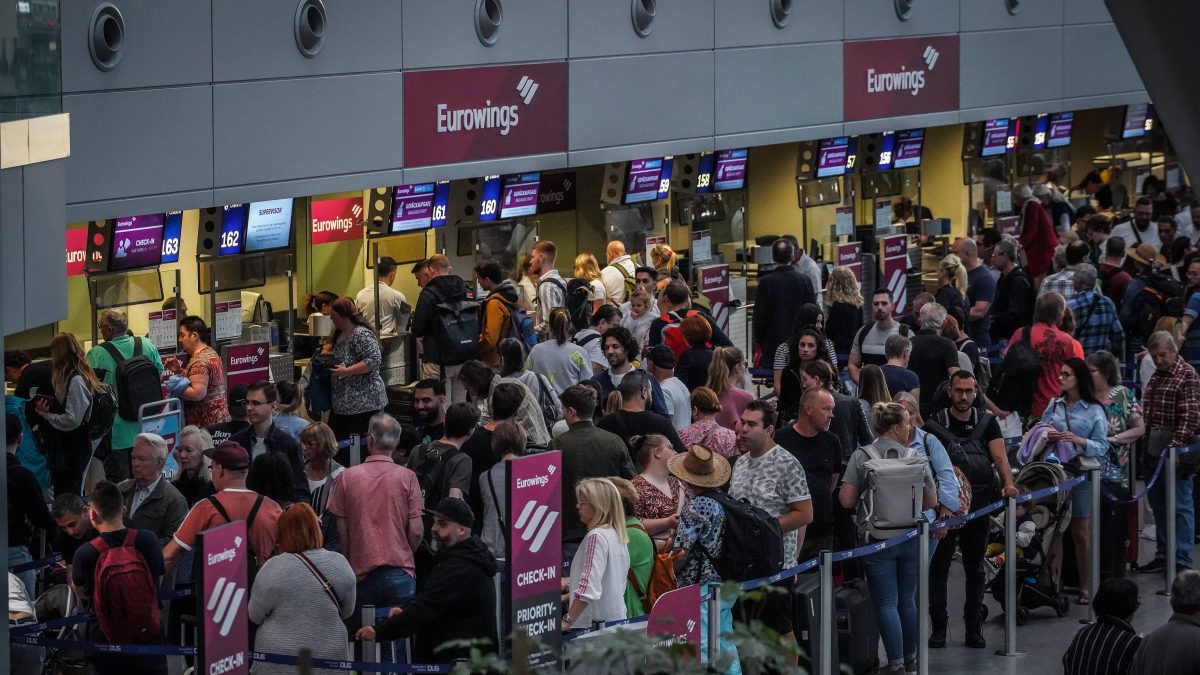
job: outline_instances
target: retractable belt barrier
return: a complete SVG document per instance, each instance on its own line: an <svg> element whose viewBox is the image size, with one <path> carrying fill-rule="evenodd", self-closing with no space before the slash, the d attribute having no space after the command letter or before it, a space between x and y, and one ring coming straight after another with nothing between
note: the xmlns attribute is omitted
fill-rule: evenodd
<svg viewBox="0 0 1200 675"><path fill-rule="evenodd" d="M1101 493L1106 499L1116 502L1136 503L1143 499L1161 476L1168 457L1170 453L1164 452L1158 459L1153 473L1141 492L1130 498L1123 498L1113 493L1101 482L1100 487ZM1200 451L1200 443L1175 449L1177 456Z"/></svg>

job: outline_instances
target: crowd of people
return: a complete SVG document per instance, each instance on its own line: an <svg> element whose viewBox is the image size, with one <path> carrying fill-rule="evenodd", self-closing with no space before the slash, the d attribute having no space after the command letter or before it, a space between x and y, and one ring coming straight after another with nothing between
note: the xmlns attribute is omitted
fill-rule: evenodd
<svg viewBox="0 0 1200 675"><path fill-rule="evenodd" d="M54 335L48 361L6 352L5 375L17 388L7 411L10 564L29 561L36 529L64 554L66 584L95 618L84 629L88 640L154 643L189 638L180 618L195 611L187 601L132 603L144 595L114 593L104 573L113 550L132 548L151 587L189 587L198 533L231 520L246 520L253 566L249 610L256 652L351 658L354 637L386 641L414 636L414 662L443 662L467 652L434 650L448 640L498 640L493 579L508 548L504 461L548 449L562 452L562 545L571 572L563 587L563 630L642 615L665 586L763 577L832 549L887 542L926 518L934 522L1018 493L1010 448L1035 428L1064 465L1076 456L1098 459L1107 488L1128 496L1136 480L1129 461L1140 438L1150 456L1188 445L1200 431L1200 337L1200 254L1170 214L1152 223L1150 200L1139 200L1127 225L1095 212L1052 221L1045 190L1020 186L1014 195L1023 226L1016 237L990 230L956 241L939 266L937 292L921 293L899 317L892 293L883 288L864 297L851 271L835 267L827 280L791 237L772 244L773 267L758 278L751 353L737 348L674 268L675 252L660 244L650 265L638 266L620 241L609 243L603 268L589 252L573 259L574 279L561 277L555 243L539 240L511 280L490 259L476 263L470 285L438 254L412 267L421 290L410 318L390 289L398 268L388 258L380 263L380 288L355 299L322 295L311 308L331 317L334 329L303 381L228 386L205 320L188 314L179 320L180 355L163 359L149 339L130 335L123 310L104 310L97 323L104 342L86 352L71 333ZM911 672L916 667L918 546L913 539L838 569L841 579L864 578L887 658L884 673ZM962 641L981 649L988 520L938 532L930 567L930 648L952 642L947 580L955 558L965 570ZM413 417L404 424L389 412L373 303L378 295L385 332L408 320L421 352L421 378L410 387ZM1177 518L1178 550L1169 551L1160 525L1156 555L1138 569L1161 573L1170 554L1183 571L1193 566L1193 465L1180 465L1175 514L1166 514L1163 480L1149 490L1156 523ZM756 618L787 641L800 633L788 578L779 594L722 606L722 623ZM1089 484L1073 490L1070 532L1079 604L1104 600L1089 596ZM167 438L139 430L137 411L165 396L181 399L186 420L169 458ZM95 673L165 672L165 660L105 652L91 657ZM358 624L363 605L394 608L374 627ZM365 438L366 457L352 467L346 440ZM1180 615L1196 614L1191 590L1180 594ZM34 597L32 573L9 587ZM1120 364L1138 359L1131 389ZM13 658L39 658L22 645Z"/></svg>

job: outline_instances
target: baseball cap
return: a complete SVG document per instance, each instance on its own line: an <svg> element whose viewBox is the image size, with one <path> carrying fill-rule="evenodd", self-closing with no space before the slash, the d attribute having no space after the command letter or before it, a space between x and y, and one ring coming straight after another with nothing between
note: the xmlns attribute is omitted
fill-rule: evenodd
<svg viewBox="0 0 1200 675"><path fill-rule="evenodd" d="M227 394L227 406L229 413L233 416L244 417L247 413L246 399L248 392L249 384L235 384L228 389Z"/></svg>
<svg viewBox="0 0 1200 675"><path fill-rule="evenodd" d="M246 470L250 464L249 454L243 446L236 442L227 440L212 448L205 450L203 454L219 465L230 470Z"/></svg>
<svg viewBox="0 0 1200 675"><path fill-rule="evenodd" d="M470 507L463 499L455 497L446 497L441 500L434 509L424 509L425 513L434 517L438 517L451 521L468 528L474 527L474 515Z"/></svg>
<svg viewBox="0 0 1200 675"><path fill-rule="evenodd" d="M649 351L648 360L656 366L662 368L674 368L676 365L676 358L674 352L669 346L660 344Z"/></svg>

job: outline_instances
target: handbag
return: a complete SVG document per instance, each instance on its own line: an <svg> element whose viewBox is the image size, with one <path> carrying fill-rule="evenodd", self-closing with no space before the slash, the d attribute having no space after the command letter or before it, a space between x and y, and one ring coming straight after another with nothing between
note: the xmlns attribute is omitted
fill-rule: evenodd
<svg viewBox="0 0 1200 675"><path fill-rule="evenodd" d="M340 616L341 610L341 605L340 600L333 588L332 584L327 579L303 552L293 553L304 564L316 578L329 598L333 601L335 608Z"/></svg>

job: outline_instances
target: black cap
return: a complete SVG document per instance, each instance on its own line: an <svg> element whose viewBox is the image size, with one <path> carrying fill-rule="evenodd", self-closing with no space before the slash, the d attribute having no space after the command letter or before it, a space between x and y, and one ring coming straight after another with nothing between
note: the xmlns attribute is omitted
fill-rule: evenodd
<svg viewBox="0 0 1200 675"><path fill-rule="evenodd" d="M453 497L446 497L441 500L434 509L425 509L424 512L432 516L454 522L468 528L473 527L475 518L470 506L461 498Z"/></svg>
<svg viewBox="0 0 1200 675"><path fill-rule="evenodd" d="M649 351L648 360L656 366L661 368L670 369L676 367L676 358L674 352L669 346L660 344Z"/></svg>

